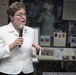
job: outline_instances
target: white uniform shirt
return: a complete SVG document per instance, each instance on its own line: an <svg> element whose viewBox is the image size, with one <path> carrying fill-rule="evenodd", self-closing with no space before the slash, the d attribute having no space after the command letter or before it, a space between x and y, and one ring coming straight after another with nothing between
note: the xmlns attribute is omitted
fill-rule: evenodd
<svg viewBox="0 0 76 75"><path fill-rule="evenodd" d="M15 39L19 37L19 34L15 29L12 24L13 23L9 23L8 25L0 27L0 60L1 58L0 62L1 60L0 68L0 72L6 73L9 74L17 74L21 72L22 71L25 73L29 73L33 72L34 68L33 70L32 60L32 56L31 58L32 54L32 44L34 41L34 30L32 28L25 26L24 25L23 32L23 43L20 48L19 46L18 48L18 46L12 49L10 53L10 51L8 45L14 41Z"/></svg>

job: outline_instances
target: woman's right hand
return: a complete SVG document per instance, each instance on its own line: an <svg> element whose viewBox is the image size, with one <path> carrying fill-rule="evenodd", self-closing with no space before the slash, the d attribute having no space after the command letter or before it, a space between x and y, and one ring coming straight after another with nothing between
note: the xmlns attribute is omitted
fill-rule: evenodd
<svg viewBox="0 0 76 75"><path fill-rule="evenodd" d="M20 37L18 38L13 42L10 44L9 43L9 48L10 50L15 47L23 44L23 39L24 38Z"/></svg>

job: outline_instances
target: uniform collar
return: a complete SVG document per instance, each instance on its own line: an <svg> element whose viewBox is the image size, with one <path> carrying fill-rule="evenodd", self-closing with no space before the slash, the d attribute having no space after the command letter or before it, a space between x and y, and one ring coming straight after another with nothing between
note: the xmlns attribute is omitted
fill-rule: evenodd
<svg viewBox="0 0 76 75"><path fill-rule="evenodd" d="M10 33L14 33L13 32L17 35L19 35L19 34L14 27L11 22L8 24L9 28L8 30ZM24 26L23 31L23 36L26 32L28 35L28 30L26 26Z"/></svg>
<svg viewBox="0 0 76 75"><path fill-rule="evenodd" d="M14 27L11 22L8 24L9 28L8 31L11 33L16 31Z"/></svg>

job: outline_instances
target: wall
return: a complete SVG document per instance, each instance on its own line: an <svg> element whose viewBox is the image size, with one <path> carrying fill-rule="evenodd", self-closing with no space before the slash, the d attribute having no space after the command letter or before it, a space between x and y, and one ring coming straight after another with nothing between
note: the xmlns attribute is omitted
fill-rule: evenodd
<svg viewBox="0 0 76 75"><path fill-rule="evenodd" d="M9 0L0 0L0 26L4 25L8 23L8 17L6 11L8 7L9 3Z"/></svg>

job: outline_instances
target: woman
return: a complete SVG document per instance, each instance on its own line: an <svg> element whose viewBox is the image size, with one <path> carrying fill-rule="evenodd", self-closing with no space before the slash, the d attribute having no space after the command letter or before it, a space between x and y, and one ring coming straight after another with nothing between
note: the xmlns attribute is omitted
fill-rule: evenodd
<svg viewBox="0 0 76 75"><path fill-rule="evenodd" d="M15 2L11 4L7 10L7 13L10 19L10 23L7 25L0 27L0 56L1 60L0 69L1 74L0 75L33 75L33 71L34 71L32 63L32 51L33 47L37 49L35 50L41 50L42 48L38 45L34 44L34 30L32 28L25 26L23 28L23 36L21 37L19 37L19 29L20 25L26 25L26 12L25 7L22 3L18 2ZM20 46L22 47L19 47Z"/></svg>

